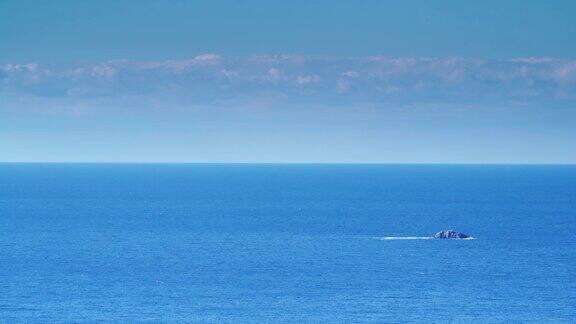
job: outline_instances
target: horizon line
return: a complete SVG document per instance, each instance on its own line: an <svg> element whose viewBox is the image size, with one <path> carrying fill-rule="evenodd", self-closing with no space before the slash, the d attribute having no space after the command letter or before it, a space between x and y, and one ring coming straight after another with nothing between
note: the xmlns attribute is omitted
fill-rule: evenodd
<svg viewBox="0 0 576 324"><path fill-rule="evenodd" d="M132 164L143 165L228 165L439 165L452 165L489 166L576 166L576 162L572 163L535 163L529 162L513 163L491 162L175 162L145 161L142 162L134 161L50 161L0 161L0 165L13 164L100 164L104 165L121 164L128 165Z"/></svg>

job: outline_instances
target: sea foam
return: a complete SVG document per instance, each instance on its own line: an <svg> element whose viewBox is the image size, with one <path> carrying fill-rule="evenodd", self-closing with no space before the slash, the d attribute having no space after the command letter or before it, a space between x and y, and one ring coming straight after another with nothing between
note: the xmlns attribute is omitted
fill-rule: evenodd
<svg viewBox="0 0 576 324"><path fill-rule="evenodd" d="M406 236L387 236L385 237L374 237L374 239L383 240L425 240L436 239L433 237L426 237ZM472 240L476 238L472 237L467 237L469 238L459 239L454 239L457 240Z"/></svg>
<svg viewBox="0 0 576 324"><path fill-rule="evenodd" d="M434 237L422 237L404 236L388 236L386 237L378 237L375 239L386 240L423 240L434 239Z"/></svg>

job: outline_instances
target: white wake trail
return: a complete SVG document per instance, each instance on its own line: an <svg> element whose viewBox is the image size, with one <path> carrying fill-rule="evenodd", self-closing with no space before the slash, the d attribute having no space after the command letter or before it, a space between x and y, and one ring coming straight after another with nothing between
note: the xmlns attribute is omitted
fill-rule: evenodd
<svg viewBox="0 0 576 324"><path fill-rule="evenodd" d="M420 237L404 236L400 237L394 236L389 236L387 237L378 237L375 239L386 240L423 240L434 239L434 237Z"/></svg>
<svg viewBox="0 0 576 324"><path fill-rule="evenodd" d="M404 236L388 236L384 237L374 237L374 239L381 240L426 240L435 239L435 238L430 236L428 237L405 236ZM472 237L467 237L469 238L457 239L450 239L453 240L473 240L476 238Z"/></svg>

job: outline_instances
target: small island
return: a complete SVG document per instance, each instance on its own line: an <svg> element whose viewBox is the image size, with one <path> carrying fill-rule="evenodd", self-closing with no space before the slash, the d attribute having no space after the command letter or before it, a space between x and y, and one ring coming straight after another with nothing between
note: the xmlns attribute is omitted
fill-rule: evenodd
<svg viewBox="0 0 576 324"><path fill-rule="evenodd" d="M434 236L435 239L466 239L471 237L463 233L452 230L442 230L444 231L437 232Z"/></svg>

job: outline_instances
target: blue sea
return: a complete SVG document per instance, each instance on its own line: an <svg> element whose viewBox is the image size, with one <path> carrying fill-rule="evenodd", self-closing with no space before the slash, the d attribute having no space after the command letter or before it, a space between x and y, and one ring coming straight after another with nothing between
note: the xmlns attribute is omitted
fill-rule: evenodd
<svg viewBox="0 0 576 324"><path fill-rule="evenodd" d="M284 322L288 323L411 322L497 323L512 322L576 323L576 166L412 165L87 164L0 164L0 322L197 322L201 323ZM471 240L436 240L428 238L441 229L454 229L475 237Z"/></svg>

